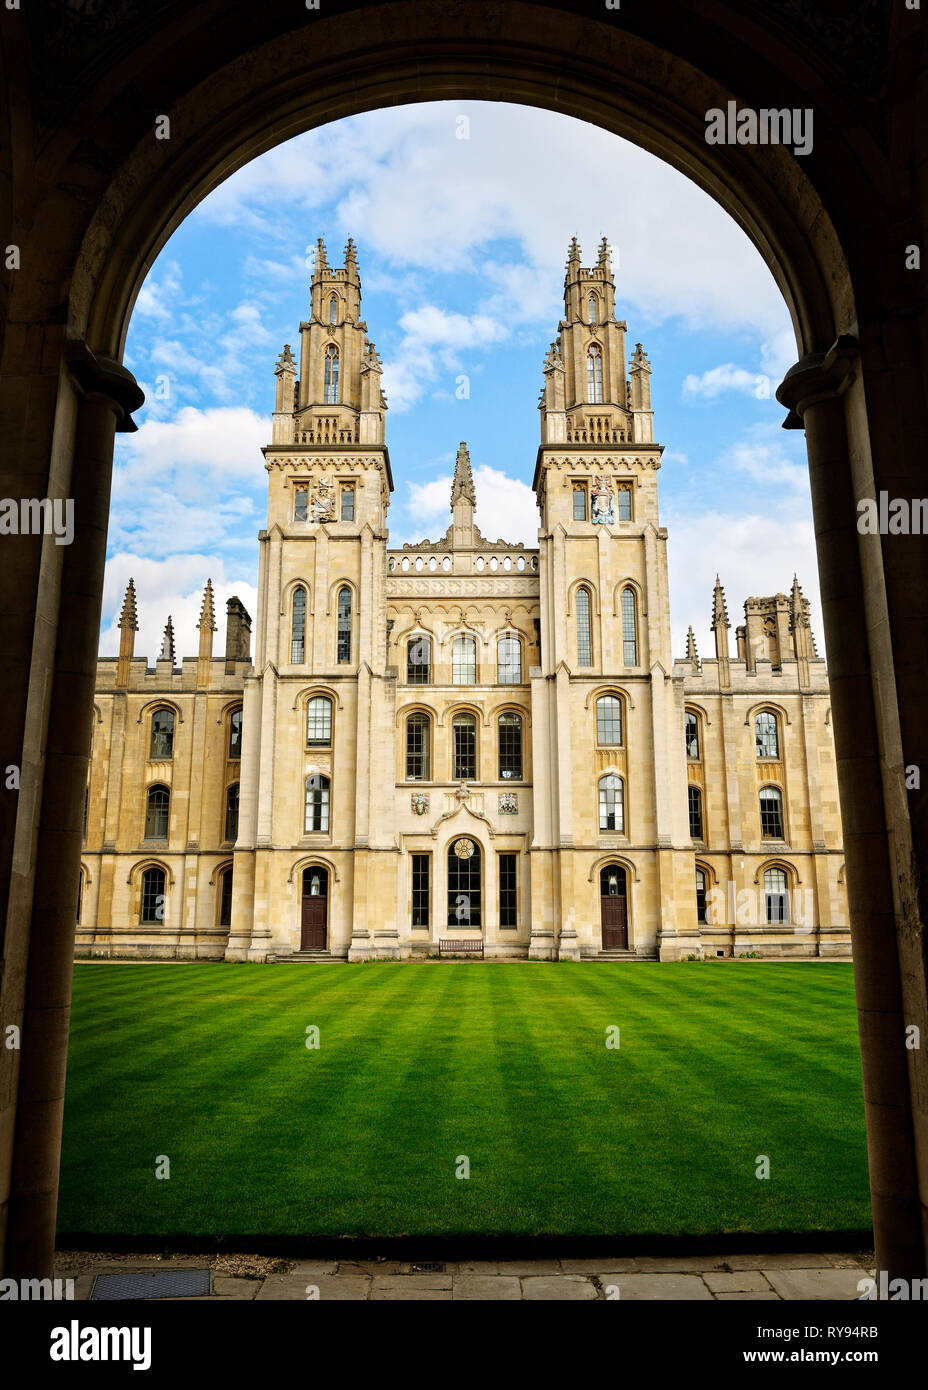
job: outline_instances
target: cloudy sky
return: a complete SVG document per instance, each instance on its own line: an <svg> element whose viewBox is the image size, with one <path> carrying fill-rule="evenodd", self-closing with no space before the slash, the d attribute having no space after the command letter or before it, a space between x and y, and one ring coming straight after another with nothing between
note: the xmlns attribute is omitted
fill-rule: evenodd
<svg viewBox="0 0 928 1390"><path fill-rule="evenodd" d="M348 235L357 241L365 320L384 363L388 442L396 487L388 516L392 543L438 536L447 527L454 456L460 439L469 444L477 490L477 521L486 536L537 545L538 516L530 486L539 434L537 405L542 363L560 317L567 245L576 234L588 265L603 234L612 244L618 314L627 320L629 348L640 339L651 359L656 438L666 447L659 479L663 523L668 527L674 648L681 655L689 622L702 655L711 655L710 600L716 569L721 573L734 626L747 596L788 591L795 570L813 606L813 628L823 653L813 535L803 435L780 427L785 414L772 393L797 354L788 313L764 261L726 212L670 166L595 127L542 110L477 102L427 104L370 113L307 134L250 163L207 198L186 220L159 256L137 300L125 360L147 393L136 434L118 436L101 641L103 656L118 650L116 621L128 576L136 581L140 626L135 652L155 660L168 614L173 615L178 657L197 653L196 624L204 580L211 576L222 607L216 651L224 639L225 598L235 592L255 614L258 532L265 523L267 479L259 446L269 441L276 359L285 341L296 346L308 305L313 243L324 236L331 264L341 265ZM469 398L455 389L462 373L469 380Z"/></svg>

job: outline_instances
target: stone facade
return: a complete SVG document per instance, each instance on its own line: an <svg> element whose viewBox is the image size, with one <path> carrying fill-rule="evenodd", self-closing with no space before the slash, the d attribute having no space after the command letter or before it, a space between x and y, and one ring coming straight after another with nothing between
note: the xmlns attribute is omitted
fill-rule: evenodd
<svg viewBox="0 0 928 1390"><path fill-rule="evenodd" d="M540 516L538 549L483 538L474 521L476 498L467 446L458 450L448 531L439 539L391 549L386 521L392 483L378 355L366 335L355 250L349 241L343 268L331 268L320 241L297 363L288 345L277 363L272 439L264 451L269 483L267 528L261 532L254 661L250 654L250 615L230 599L225 658L212 656L215 619L209 582L200 615L200 654L175 666L171 624L154 670L133 654L136 597L131 582L122 614L120 657L99 661L77 940L79 954L266 959L328 956L351 960L436 954L440 939L481 940L486 956L677 959L689 955L848 955L850 947L828 681L801 590L748 599L732 656L723 587L713 593L714 660L699 660L691 632L683 659L672 657L665 529L660 525L649 362L639 343L628 360L606 242L589 268L572 242L566 267L564 317L545 361L534 485Z"/></svg>

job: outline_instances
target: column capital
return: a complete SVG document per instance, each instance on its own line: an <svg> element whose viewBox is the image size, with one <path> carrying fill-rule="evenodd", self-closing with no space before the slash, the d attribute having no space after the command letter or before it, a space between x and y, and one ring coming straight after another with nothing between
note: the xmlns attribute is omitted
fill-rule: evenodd
<svg viewBox="0 0 928 1390"><path fill-rule="evenodd" d="M130 414L144 404L145 396L135 378L124 366L112 359L95 355L82 340L72 339L65 342L64 355L69 373L84 396L103 396L115 407L117 416L116 432L135 432L137 427Z"/></svg>
<svg viewBox="0 0 928 1390"><path fill-rule="evenodd" d="M791 412L783 423L783 429L804 429L803 418L806 409L822 400L839 398L848 389L855 377L854 364L859 355L859 343L853 336L845 334L839 336L827 351L808 354L790 368L776 392L776 399Z"/></svg>

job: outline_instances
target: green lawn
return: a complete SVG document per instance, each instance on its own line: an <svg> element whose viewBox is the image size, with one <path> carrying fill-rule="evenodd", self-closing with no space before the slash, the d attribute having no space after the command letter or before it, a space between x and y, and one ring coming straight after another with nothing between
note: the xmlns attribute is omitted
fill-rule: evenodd
<svg viewBox="0 0 928 1390"><path fill-rule="evenodd" d="M868 1229L870 1223L861 1086L851 968L843 964L518 964L466 962L351 966L85 965L75 971L58 1228L69 1234L181 1235L713 1233ZM170 1180L155 1179L157 1156L170 1158ZM307 1025L320 1028L320 1050L305 1047ZM769 1180L754 1176L757 1155L770 1158ZM470 1179L454 1176L459 1154L470 1159ZM606 1050L606 1029L620 1028L620 1048Z"/></svg>

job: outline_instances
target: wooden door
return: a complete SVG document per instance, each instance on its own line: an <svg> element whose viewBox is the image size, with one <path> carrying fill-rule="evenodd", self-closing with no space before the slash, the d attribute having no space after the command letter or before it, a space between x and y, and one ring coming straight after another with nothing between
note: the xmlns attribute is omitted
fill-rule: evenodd
<svg viewBox="0 0 928 1390"><path fill-rule="evenodd" d="M326 946L327 924L327 897L328 875L326 869L319 867L314 867L304 871L301 911L301 950L324 950Z"/></svg>
<svg viewBox="0 0 928 1390"><path fill-rule="evenodd" d="M601 871L601 924L602 946L603 950L618 949L628 949L628 939L626 880L625 871L619 866L610 864Z"/></svg>

